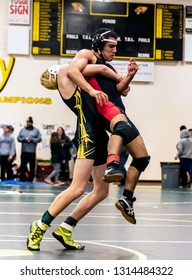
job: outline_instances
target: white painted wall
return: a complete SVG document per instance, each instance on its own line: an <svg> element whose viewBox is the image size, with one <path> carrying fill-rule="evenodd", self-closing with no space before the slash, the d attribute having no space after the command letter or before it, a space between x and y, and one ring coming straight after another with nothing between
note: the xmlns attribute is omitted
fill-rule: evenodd
<svg viewBox="0 0 192 280"><path fill-rule="evenodd" d="M160 162L165 161L174 161L174 157L176 152L176 144L179 139L179 126L185 124L188 128L192 127L191 111L192 101L191 78L192 68L191 63L179 62L155 62L155 76L154 83L132 83L131 92L128 97L123 99L126 106L128 115L139 129L144 139L152 159L148 169L141 176L141 180L161 180L161 173ZM48 136L47 131L42 128L44 124L60 126L61 125L70 125L73 129L75 126L75 117L62 102L57 91L49 91L43 88L39 82L39 78L44 69L53 64L59 64L60 57L40 56L19 56L15 55L15 64L11 75L5 87L0 93L0 99L4 96L45 97L52 99L52 105L38 104L18 104L0 103L0 124L5 123L11 123L15 128L14 136L17 136L19 129L24 125L28 116L34 117L34 125L40 129L43 135L44 142L38 145L37 157L49 158L49 147L47 147ZM9 57L7 53L8 9L8 0L1 0L0 31L0 58L7 61ZM158 0L157 3L167 3L188 5L192 5L191 0L176 1L174 0ZM20 151L20 144L17 143L18 162ZM146 1L141 3L154 3L154 1ZM131 2L140 2L132 0Z"/></svg>

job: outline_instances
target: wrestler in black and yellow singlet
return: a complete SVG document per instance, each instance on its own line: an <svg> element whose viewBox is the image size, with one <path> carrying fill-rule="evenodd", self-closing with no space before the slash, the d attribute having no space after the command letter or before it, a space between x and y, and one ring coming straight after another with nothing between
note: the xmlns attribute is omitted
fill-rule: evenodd
<svg viewBox="0 0 192 280"><path fill-rule="evenodd" d="M65 99L61 96L66 105L76 114L77 118L77 127L75 136L76 142L78 145L77 150L78 148L77 157L79 160L84 158L89 159L94 159L94 165L100 165L106 163L107 154L107 150L108 136L102 124L100 116L96 108L96 103L94 98L93 98L87 93L82 90L78 87L77 87L73 95L70 99Z"/></svg>

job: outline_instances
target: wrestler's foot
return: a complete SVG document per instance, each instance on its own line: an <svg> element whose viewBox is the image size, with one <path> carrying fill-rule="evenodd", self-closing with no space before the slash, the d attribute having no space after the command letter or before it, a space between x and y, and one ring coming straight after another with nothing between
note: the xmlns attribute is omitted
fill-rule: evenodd
<svg viewBox="0 0 192 280"><path fill-rule="evenodd" d="M31 224L30 229L30 233L27 239L27 248L30 250L35 251L39 251L40 249L40 243L42 239L44 234L46 231L50 226L47 225L43 223L42 224L43 229L38 226L38 221L35 221Z"/></svg>
<svg viewBox="0 0 192 280"><path fill-rule="evenodd" d="M67 249L74 250L82 250L86 247L85 246L78 243L73 239L71 231L68 230L60 226L51 234Z"/></svg>
<svg viewBox="0 0 192 280"><path fill-rule="evenodd" d="M133 224L136 224L136 220L135 218L133 206L133 202L137 200L135 199L137 198L133 197L132 200L128 200L127 198L123 196L124 197L122 197L117 201L115 205L117 209L121 211L122 214L127 221Z"/></svg>
<svg viewBox="0 0 192 280"><path fill-rule="evenodd" d="M103 178L102 178L104 182L110 183L115 182L120 182L123 178L124 177L123 173L119 170L118 166L110 165L112 166L108 166L104 173L104 174Z"/></svg>
<svg viewBox="0 0 192 280"><path fill-rule="evenodd" d="M55 184L51 181L51 179L45 178L44 181L45 182L48 184L53 185Z"/></svg>

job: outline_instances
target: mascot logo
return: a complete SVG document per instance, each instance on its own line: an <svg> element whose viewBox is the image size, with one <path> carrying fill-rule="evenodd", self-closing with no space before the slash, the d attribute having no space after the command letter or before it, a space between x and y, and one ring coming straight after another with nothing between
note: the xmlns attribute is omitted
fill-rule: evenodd
<svg viewBox="0 0 192 280"><path fill-rule="evenodd" d="M6 68L5 62L4 60L0 58L0 74L1 78L0 83L0 92L2 91L8 80L14 65L15 59L14 57L10 57L9 60L7 67Z"/></svg>

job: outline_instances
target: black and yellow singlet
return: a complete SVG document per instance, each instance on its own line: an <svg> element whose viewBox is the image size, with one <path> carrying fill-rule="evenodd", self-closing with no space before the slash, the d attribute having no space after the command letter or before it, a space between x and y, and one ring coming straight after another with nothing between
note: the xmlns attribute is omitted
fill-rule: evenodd
<svg viewBox="0 0 192 280"><path fill-rule="evenodd" d="M100 116L96 108L95 99L85 92L78 87L77 87L74 93L70 99L65 99L61 96L65 104L76 114L77 118L77 127L75 136L78 147L77 158L81 159L83 158L90 159L94 159L94 165L100 165L106 163L107 154L107 150L108 136L101 121Z"/></svg>

